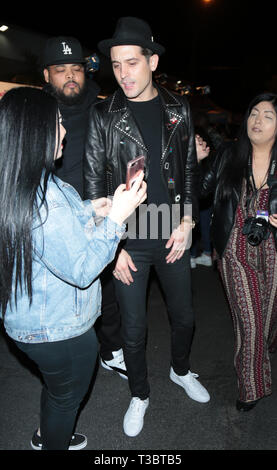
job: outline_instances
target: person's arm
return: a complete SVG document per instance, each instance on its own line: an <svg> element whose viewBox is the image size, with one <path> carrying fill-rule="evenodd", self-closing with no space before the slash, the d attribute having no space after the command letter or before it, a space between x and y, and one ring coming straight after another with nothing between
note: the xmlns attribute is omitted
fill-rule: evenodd
<svg viewBox="0 0 277 470"><path fill-rule="evenodd" d="M199 176L198 162L197 162L195 137L191 114L189 105L186 102L186 116L185 114L188 138L187 149L187 155L183 157L185 161L184 190L184 216L177 227L173 231L165 247L170 250L166 257L167 263L172 263L181 258L186 250L191 246L191 232L194 225L198 218L198 197L197 192Z"/></svg>
<svg viewBox="0 0 277 470"><path fill-rule="evenodd" d="M122 248L121 249L118 254L116 261L115 267L113 273L114 277L118 280L119 280L125 284L128 285L133 282L132 271L137 271L137 269L134 263L132 258L127 251Z"/></svg>
<svg viewBox="0 0 277 470"><path fill-rule="evenodd" d="M75 216L70 206L61 205L49 210L47 221L40 227L35 230L33 235L34 243L34 250L37 257L54 275L68 283L84 289L96 278L109 262L111 262L115 254L117 247L125 228L119 226L107 216L99 226L95 226L90 221L85 227L81 224L80 219Z"/></svg>
<svg viewBox="0 0 277 470"><path fill-rule="evenodd" d="M270 224L276 228L277 228L277 214L273 214L269 216L269 220Z"/></svg>
<svg viewBox="0 0 277 470"><path fill-rule="evenodd" d="M192 239L192 230L195 226L195 222L193 221L191 216L188 215L183 217L180 224L172 233L166 245L166 248L172 248L166 257L166 263L172 263L181 258L184 254L184 252L190 248Z"/></svg>
<svg viewBox="0 0 277 470"><path fill-rule="evenodd" d="M194 128L192 118L190 107L188 103L186 105L186 121L188 141L187 142L187 155L183 157L187 160L185 160L184 191L184 195L185 213L188 214L190 213L193 221L198 221L199 217L198 198L199 176L199 169L196 152L196 148Z"/></svg>
<svg viewBox="0 0 277 470"><path fill-rule="evenodd" d="M89 199L93 200L108 196L107 195L106 178L106 156L105 143L102 136L102 130L101 119L94 105L92 106L89 117L83 165L84 191L84 199Z"/></svg>
<svg viewBox="0 0 277 470"><path fill-rule="evenodd" d="M87 287L113 259L119 242L125 230L124 222L135 209L140 204L146 199L146 184L143 180L143 172L129 191L125 191L125 185L120 185L115 192L111 209L108 215L99 226L95 226L90 219L85 225L79 210L78 217L69 203L56 203L50 208L45 222L33 231L34 250L37 257L53 274L66 282L81 288ZM83 205L87 207L87 200ZM42 214L43 221L46 214Z"/></svg>
<svg viewBox="0 0 277 470"><path fill-rule="evenodd" d="M200 136L197 133L195 136L196 151L197 157L198 164L199 163L203 160L209 156L210 151L210 147L208 145L207 147L207 142Z"/></svg>

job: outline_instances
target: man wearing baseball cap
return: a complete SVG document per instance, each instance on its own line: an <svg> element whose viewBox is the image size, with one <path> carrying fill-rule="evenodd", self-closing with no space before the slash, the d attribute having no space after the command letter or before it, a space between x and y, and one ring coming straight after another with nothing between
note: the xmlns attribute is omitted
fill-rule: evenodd
<svg viewBox="0 0 277 470"><path fill-rule="evenodd" d="M96 82L86 78L85 71L86 62L80 42L74 37L57 36L47 40L41 59L41 65L46 83L44 90L56 97L63 120L63 125L66 130L66 136L62 159L56 163L56 174L64 181L71 184L78 192L83 199L83 159L85 144L87 123L90 109L97 99L100 88ZM115 366L118 373L126 379L126 369L121 348L120 325L120 317L114 291L112 279L112 271L107 267L100 275L102 290L102 314L95 325L100 345L100 353L109 365L110 371ZM87 444L87 439L83 434L75 433L72 437L69 449L76 450L84 448ZM32 449L41 450L41 443L40 430L34 432L31 442Z"/></svg>
<svg viewBox="0 0 277 470"><path fill-rule="evenodd" d="M86 62L80 42L74 37L52 37L47 41L42 60L44 76L47 83L45 89L57 97L63 120L63 124L66 130L66 140L61 161L61 165L56 167L56 173L63 180L71 184L79 193L82 199L84 195L83 188L83 160L87 125L90 107L96 102L100 87L92 80L86 79L85 72L85 66ZM127 379L127 375L121 346L122 344L120 330L121 323L112 280L111 266L109 266L101 273L102 295L102 313L96 324L96 330L100 344L101 365L108 370L117 372L122 378Z"/></svg>
<svg viewBox="0 0 277 470"><path fill-rule="evenodd" d="M42 65L44 77L47 83L45 90L51 93L57 98L63 119L63 124L67 132L62 161L57 166L56 171L58 176L63 180L71 184L79 193L83 198L83 155L87 120L90 107L96 101L100 88L94 81L86 79L85 74L85 60L81 45L78 40L72 37L60 37L51 37L46 43L42 56Z"/></svg>
<svg viewBox="0 0 277 470"><path fill-rule="evenodd" d="M189 105L186 98L172 93L153 83L152 74L157 68L160 56L164 51L164 47L155 41L150 27L146 21L133 17L123 17L118 20L113 37L102 41L98 44L100 51L111 59L114 74L119 86L112 96L91 108L84 164L84 193L86 198L95 199L106 196L105 174L107 167L111 173L113 190L121 183L125 183L127 162L141 155L145 155L145 177L147 181L147 230L141 238L138 216L136 237L128 237L121 246L113 273L122 320L123 348L132 399L123 421L124 433L132 437L137 436L143 428L145 412L149 404L150 387L148 381L145 345L147 328L146 297L150 266L154 267L163 290L170 319L171 333L171 356L170 379L183 388L190 398L201 403L207 403L211 397L197 379L198 375L191 373L189 359L194 329L194 314L192 306L189 242L197 213L197 181L198 173L194 132ZM165 213L172 215L156 224L156 236L152 236L150 225L154 222L149 207L164 207L170 209ZM173 229L164 236L163 222ZM175 227L172 223L174 217L174 209L179 216Z"/></svg>

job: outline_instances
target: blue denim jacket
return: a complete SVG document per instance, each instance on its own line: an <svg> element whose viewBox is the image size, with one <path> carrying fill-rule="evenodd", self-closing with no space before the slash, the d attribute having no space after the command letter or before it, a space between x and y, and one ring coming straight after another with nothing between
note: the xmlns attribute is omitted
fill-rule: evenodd
<svg viewBox="0 0 277 470"><path fill-rule="evenodd" d="M114 257L119 241L126 227L119 226L107 217L96 227L93 217L94 213L92 204L88 201L83 202L73 187L57 178L56 182L51 178L48 183L46 199L48 206L48 218L45 205L39 211L44 224L40 225L38 219L34 219L33 238L34 253L33 262L33 297L31 305L26 291L18 292L17 307L13 300L8 306L4 319L4 324L8 335L17 341L29 343L35 343L64 340L84 333L90 328L101 313L101 288L98 276L105 266L111 262Z"/></svg>

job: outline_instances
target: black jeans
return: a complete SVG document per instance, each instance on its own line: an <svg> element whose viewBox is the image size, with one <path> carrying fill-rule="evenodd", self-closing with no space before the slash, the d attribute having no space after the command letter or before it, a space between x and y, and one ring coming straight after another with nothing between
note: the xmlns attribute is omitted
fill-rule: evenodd
<svg viewBox="0 0 277 470"><path fill-rule="evenodd" d="M164 293L171 327L171 364L177 375L185 375L189 369L189 358L194 329L194 314L192 306L190 261L189 251L185 252L184 257L172 264L167 264L165 258L170 250L164 248L164 242L159 242L150 249L127 250L137 268L137 272L131 271L134 281L130 286L126 285L115 279L116 292L119 303L122 319L122 331L124 356L129 380L129 384L132 395L143 399L149 397L150 389L147 377L147 370L145 345L147 325L146 312L146 294L150 268L153 264Z"/></svg>
<svg viewBox="0 0 277 470"><path fill-rule="evenodd" d="M62 341L30 344L30 343L15 342L18 348L24 352L28 357L36 363L42 375L44 382L41 395L40 429L41 433L43 450L67 450L73 433L77 414L81 403L88 390L94 369L98 351L98 344L95 332L93 327L83 335Z"/></svg>
<svg viewBox="0 0 277 470"><path fill-rule="evenodd" d="M102 291L102 305L101 314L95 324L95 329L100 345L100 355L103 360L111 360L113 357L112 352L122 348L121 327L121 318L117 300L116 297L112 271L115 264L111 263L103 271L100 276Z"/></svg>

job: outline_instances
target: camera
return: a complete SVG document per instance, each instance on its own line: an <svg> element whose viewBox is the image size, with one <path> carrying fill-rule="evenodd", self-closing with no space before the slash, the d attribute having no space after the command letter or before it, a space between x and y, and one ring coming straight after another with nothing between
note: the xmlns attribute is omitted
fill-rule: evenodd
<svg viewBox="0 0 277 470"><path fill-rule="evenodd" d="M247 236L247 240L250 245L254 246L258 246L262 240L267 240L270 234L269 225L268 221L262 217L250 217L245 219L242 233Z"/></svg>

